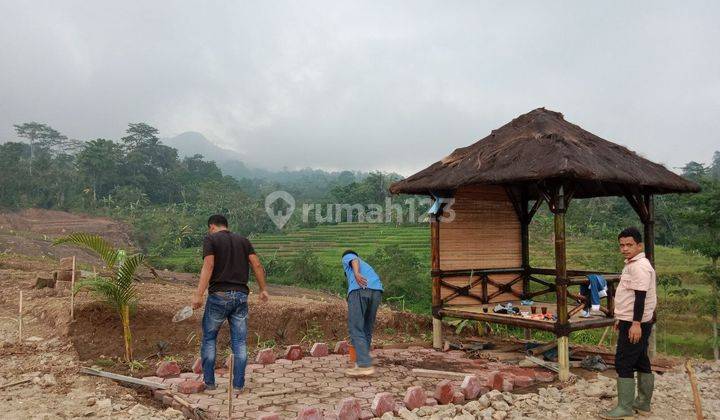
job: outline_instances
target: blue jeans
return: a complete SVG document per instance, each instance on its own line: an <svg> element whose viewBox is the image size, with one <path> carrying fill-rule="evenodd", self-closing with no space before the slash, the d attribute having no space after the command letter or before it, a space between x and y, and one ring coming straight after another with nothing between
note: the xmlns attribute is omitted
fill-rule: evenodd
<svg viewBox="0 0 720 420"><path fill-rule="evenodd" d="M594 274L592 274L587 276L590 284L586 285L584 284L580 286L580 294L586 298L585 309L589 310L591 305L600 305L600 299L601 299L599 294L600 290L605 290L607 287L607 283L603 276Z"/></svg>
<svg viewBox="0 0 720 420"><path fill-rule="evenodd" d="M371 348L372 338L377 311L382 299L382 291L369 289L359 289L350 292L347 299L348 303L348 327L351 342L355 349L357 365L360 367L368 367L372 365L372 360L369 353Z"/></svg>
<svg viewBox="0 0 720 420"><path fill-rule="evenodd" d="M247 361L246 341L247 333L248 299L248 295L240 291L210 292L207 299L202 323L203 335L201 346L201 357L205 384L209 386L215 386L216 339L221 326L227 318L230 327L231 347L234 355L233 388L242 389L245 383L245 372Z"/></svg>

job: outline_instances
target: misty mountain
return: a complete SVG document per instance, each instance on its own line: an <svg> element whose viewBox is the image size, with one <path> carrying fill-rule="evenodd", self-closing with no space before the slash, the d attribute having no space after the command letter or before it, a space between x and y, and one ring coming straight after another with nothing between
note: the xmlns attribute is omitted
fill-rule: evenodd
<svg viewBox="0 0 720 420"><path fill-rule="evenodd" d="M242 161L245 157L241 154L237 152L217 146L200 133L191 131L185 132L174 137L161 139L163 143L178 150L179 157L190 157L197 154L203 155L206 160L214 161L219 164L219 163L232 160L238 160Z"/></svg>
<svg viewBox="0 0 720 420"><path fill-rule="evenodd" d="M196 132L186 132L174 137L162 139L163 144L177 149L180 157L190 157L200 153L206 161L214 161L224 174L240 180L244 178L262 180L282 185L289 189L307 189L307 185L312 185L316 196L321 196L334 184L346 185L355 181L360 181L366 177L367 173L348 171L327 171L320 169L307 168L294 170L272 170L249 166L245 162L252 161L252 157L227 149L218 146L206 138L203 134Z"/></svg>

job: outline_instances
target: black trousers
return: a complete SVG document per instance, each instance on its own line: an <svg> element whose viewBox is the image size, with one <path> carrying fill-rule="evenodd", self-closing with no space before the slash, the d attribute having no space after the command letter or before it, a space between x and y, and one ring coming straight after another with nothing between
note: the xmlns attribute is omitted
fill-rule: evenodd
<svg viewBox="0 0 720 420"><path fill-rule="evenodd" d="M628 335L632 322L619 320L619 325L618 338L615 359L615 366L617 374L621 378L634 378L634 371L646 373L651 373L651 363L648 354L648 343L652 328L653 322L641 323L642 336L639 342L634 344L630 343Z"/></svg>

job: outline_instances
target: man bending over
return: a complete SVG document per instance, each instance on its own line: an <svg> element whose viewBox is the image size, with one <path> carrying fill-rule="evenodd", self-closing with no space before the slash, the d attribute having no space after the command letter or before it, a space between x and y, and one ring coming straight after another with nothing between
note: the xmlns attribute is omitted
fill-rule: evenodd
<svg viewBox="0 0 720 420"><path fill-rule="evenodd" d="M355 251L347 250L342 257L342 262L348 283L348 326L351 342L355 350L357 358L357 366L346 371L347 376L368 376L374 374L374 370L369 352L371 348L372 338L377 311L382 299L383 287L380 278L371 266L361 259Z"/></svg>

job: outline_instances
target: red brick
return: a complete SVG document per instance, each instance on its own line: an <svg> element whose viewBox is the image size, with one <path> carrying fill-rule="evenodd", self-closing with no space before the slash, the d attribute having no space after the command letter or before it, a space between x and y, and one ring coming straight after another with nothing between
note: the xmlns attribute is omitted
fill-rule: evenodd
<svg viewBox="0 0 720 420"><path fill-rule="evenodd" d="M317 408L307 406L302 408L298 413L297 420L323 420L323 416Z"/></svg>
<svg viewBox="0 0 720 420"><path fill-rule="evenodd" d="M196 380L200 378L198 377L201 375L191 372L184 372L179 375L180 378Z"/></svg>
<svg viewBox="0 0 720 420"><path fill-rule="evenodd" d="M509 392L513 390L514 386L513 382L509 379L504 379L503 382L501 391L505 392Z"/></svg>
<svg viewBox="0 0 720 420"><path fill-rule="evenodd" d="M453 404L460 405L464 404L466 400L464 395L461 391L457 391L453 394L453 398L452 400Z"/></svg>
<svg viewBox="0 0 720 420"><path fill-rule="evenodd" d="M513 379L514 386L518 388L521 388L529 386L533 384L535 380L531 377L525 376L515 376Z"/></svg>
<svg viewBox="0 0 720 420"><path fill-rule="evenodd" d="M178 385L178 392L186 394L192 394L202 392L205 388L204 382L195 380L188 380Z"/></svg>
<svg viewBox="0 0 720 420"><path fill-rule="evenodd" d="M177 362L173 361L166 361L160 363L156 371L156 376L164 378L172 376L178 376L181 372L180 367L178 366Z"/></svg>
<svg viewBox="0 0 720 420"><path fill-rule="evenodd" d="M202 362L200 357L196 358L192 366L192 369L193 373L197 374L201 374L203 373L202 366Z"/></svg>
<svg viewBox="0 0 720 420"><path fill-rule="evenodd" d="M539 371L535 371L535 380L539 381L540 382L550 382L554 381L555 377L555 375L551 372L543 371L537 370Z"/></svg>
<svg viewBox="0 0 720 420"><path fill-rule="evenodd" d="M337 410L338 420L360 420L362 410L359 399L353 398L344 398L340 403Z"/></svg>
<svg viewBox="0 0 720 420"><path fill-rule="evenodd" d="M480 392L481 388L481 383L479 377L476 375L466 375L462 383L461 388L464 395L467 400L471 400L477 398Z"/></svg>
<svg viewBox="0 0 720 420"><path fill-rule="evenodd" d="M348 354L349 350L349 345L347 341L338 341L335 346L334 351L335 354L339 354L343 355Z"/></svg>
<svg viewBox="0 0 720 420"><path fill-rule="evenodd" d="M437 406L438 404L437 400L434 398L427 398L424 405L427 406Z"/></svg>
<svg viewBox="0 0 720 420"><path fill-rule="evenodd" d="M323 357L328 356L329 352L328 347L326 343L315 343L312 347L310 351L311 356L316 357Z"/></svg>
<svg viewBox="0 0 720 420"><path fill-rule="evenodd" d="M436 385L434 394L434 398L438 401L438 403L443 405L448 404L453 401L454 395L454 386L450 380L444 380Z"/></svg>
<svg viewBox="0 0 720 420"><path fill-rule="evenodd" d="M298 345L291 345L287 347L285 355L285 359L293 361L302 359L303 355L302 354L302 348Z"/></svg>
<svg viewBox="0 0 720 420"><path fill-rule="evenodd" d="M275 362L276 357L273 348L269 348L265 349L259 351L256 357L256 363L261 364L271 364Z"/></svg>
<svg viewBox="0 0 720 420"><path fill-rule="evenodd" d="M406 408L412 410L423 406L426 400L426 396L424 390L418 386L414 386L407 389L405 396L403 401Z"/></svg>
<svg viewBox="0 0 720 420"><path fill-rule="evenodd" d="M258 420L280 420L281 418L279 414L275 413L266 413L268 414L263 414L258 417Z"/></svg>
<svg viewBox="0 0 720 420"><path fill-rule="evenodd" d="M493 372L489 378L488 379L488 386L492 389L502 391L503 384L504 378L503 374L500 372Z"/></svg>
<svg viewBox="0 0 720 420"><path fill-rule="evenodd" d="M374 399L371 405L372 412L376 417L380 417L387 412L392 412L394 409L396 404L392 393L387 392L383 392L375 395Z"/></svg>

